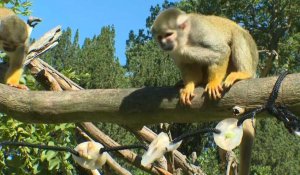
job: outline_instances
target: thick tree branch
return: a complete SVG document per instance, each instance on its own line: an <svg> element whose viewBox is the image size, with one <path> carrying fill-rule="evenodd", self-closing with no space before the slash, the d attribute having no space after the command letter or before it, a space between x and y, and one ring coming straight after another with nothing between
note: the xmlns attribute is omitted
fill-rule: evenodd
<svg viewBox="0 0 300 175"><path fill-rule="evenodd" d="M154 123L171 122L198 122L212 120L219 120L230 116L232 107L236 105L252 108L265 103L277 77L269 77L242 81L235 84L225 95L220 101L216 102L209 100L203 96L203 88L196 88L197 97L193 100L193 104L190 109L185 109L179 106L177 97L178 89L173 87L153 88L131 89L103 89L57 92L35 91L26 91L16 89L0 84L0 112L4 112L21 121L32 123L53 123L94 121L115 123L129 125L142 125ZM290 109L298 114L300 113L300 74L293 74L287 76L283 83L279 96L278 102L285 103Z"/></svg>

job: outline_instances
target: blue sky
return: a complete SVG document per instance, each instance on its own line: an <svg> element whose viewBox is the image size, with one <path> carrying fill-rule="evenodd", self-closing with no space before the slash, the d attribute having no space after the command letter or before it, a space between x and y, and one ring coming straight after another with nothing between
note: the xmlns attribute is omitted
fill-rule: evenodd
<svg viewBox="0 0 300 175"><path fill-rule="evenodd" d="M138 31L138 29L145 28L146 18L150 14L149 10L152 5L161 4L163 0L97 0L73 1L55 0L49 1L41 0L31 0L33 4L31 9L32 11L32 15L43 19L42 23L38 24L32 33L32 37L37 39L49 30L58 25L62 25L63 29L70 26L74 34L77 28L79 29L80 39L80 43L83 43L84 38L88 37L90 38L100 33L101 27L108 25L114 25L116 32L116 56L119 58L122 65L126 64L125 49L125 45L130 30Z"/></svg>

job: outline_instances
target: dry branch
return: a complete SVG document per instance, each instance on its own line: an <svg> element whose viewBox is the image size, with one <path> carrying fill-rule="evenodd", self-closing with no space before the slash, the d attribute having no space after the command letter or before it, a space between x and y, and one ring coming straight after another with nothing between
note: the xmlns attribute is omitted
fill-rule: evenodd
<svg viewBox="0 0 300 175"><path fill-rule="evenodd" d="M57 26L43 35L39 40L35 42L30 46L26 62L23 64L27 65L31 60L32 59L40 55L45 52L54 47L58 44L58 40L62 33L61 28L61 26Z"/></svg>
<svg viewBox="0 0 300 175"><path fill-rule="evenodd" d="M219 120L231 116L231 108L236 105L243 106L249 109L265 103L277 77L269 77L242 81L235 84L225 95L220 101L216 102L208 100L203 94L203 88L196 88L197 97L193 100L193 104L190 109L183 108L178 105L178 89L173 87L155 88L127 89L102 89L58 92L38 91L23 91L0 84L0 112L4 112L21 121L31 123L52 123L75 122L84 122L91 121L115 123L125 125L144 125L153 123L172 122L182 123L207 121L211 119ZM292 74L287 76L282 85L279 95L278 102L284 103L287 106L294 112L300 115L300 74Z"/></svg>

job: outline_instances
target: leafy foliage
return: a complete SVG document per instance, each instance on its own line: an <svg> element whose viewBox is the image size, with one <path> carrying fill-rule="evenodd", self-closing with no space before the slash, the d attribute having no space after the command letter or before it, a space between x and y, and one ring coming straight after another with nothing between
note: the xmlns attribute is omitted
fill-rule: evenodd
<svg viewBox="0 0 300 175"><path fill-rule="evenodd" d="M23 16L28 16L32 13L31 12L29 9L32 5L31 1L27 0L3 0L1 1L0 2L0 7L7 7L12 9L15 13L25 15Z"/></svg>
<svg viewBox="0 0 300 175"><path fill-rule="evenodd" d="M25 147L16 148L11 146L2 149L0 153L0 170L1 174L45 174L43 173L50 174L68 174L74 174L73 166L69 160L70 153L66 153L33 149ZM0 135L1 141L7 140L14 141L21 141L31 143L53 145L67 146L71 147L74 146L74 124L47 125L45 124L26 124L17 121L4 115L3 114L0 118L1 123L6 123L0 126Z"/></svg>
<svg viewBox="0 0 300 175"><path fill-rule="evenodd" d="M204 149L200 156L199 156L197 160L199 163L204 173L211 175L219 174L223 174L225 173L221 173L221 169L219 164L217 155L218 153L216 145L215 147L210 147L206 149Z"/></svg>
<svg viewBox="0 0 300 175"><path fill-rule="evenodd" d="M160 86L175 85L179 80L179 72L173 63L171 58L167 54L163 53L156 47L156 43L152 41L148 41L138 45L132 44L131 48L128 48L126 53L127 57L127 65L128 73L132 87L153 86ZM134 42L133 40L128 42Z"/></svg>
<svg viewBox="0 0 300 175"><path fill-rule="evenodd" d="M82 47L82 52L80 52L80 56L82 63L78 63L82 70L86 71L91 74L91 79L86 81L86 88L116 88L127 87L126 77L125 76L125 69L122 68L119 62L118 58L115 57L115 50L114 46L115 44L114 39L115 35L115 31L113 26L108 26L102 28L99 36L96 36L91 39L86 39Z"/></svg>
<svg viewBox="0 0 300 175"><path fill-rule="evenodd" d="M298 174L300 171L299 163L300 165L300 146L299 144L300 138L293 135L289 134L285 128L282 124L277 122L275 118L271 119L260 120L257 125L256 139L255 141L253 154L252 159L252 163L254 166L254 171L258 172L259 165L264 165L266 168L269 167L273 168L269 171L276 175L287 174Z"/></svg>
<svg viewBox="0 0 300 175"><path fill-rule="evenodd" d="M68 174L66 175L77 174L73 167L73 162L69 158L71 153L58 152L35 149L24 147L17 148L12 146L8 146L1 149L0 156L0 174ZM0 113L0 130L0 141L19 141L37 144L63 146L74 147L75 143L74 132L75 124L61 124L57 125L51 124L26 124L13 119L4 114ZM25 73L21 80L22 83L27 85L31 90L41 90L41 86L37 83L32 75Z"/></svg>

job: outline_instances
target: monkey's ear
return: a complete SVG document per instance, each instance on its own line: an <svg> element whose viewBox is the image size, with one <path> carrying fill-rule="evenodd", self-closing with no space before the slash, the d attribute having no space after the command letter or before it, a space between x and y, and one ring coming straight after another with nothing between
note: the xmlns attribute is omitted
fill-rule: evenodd
<svg viewBox="0 0 300 175"><path fill-rule="evenodd" d="M154 32L153 24L150 28L151 33L153 34Z"/></svg>
<svg viewBox="0 0 300 175"><path fill-rule="evenodd" d="M187 25L188 17L188 15L184 14L180 15L179 15L177 19L177 26L182 29L185 29Z"/></svg>

